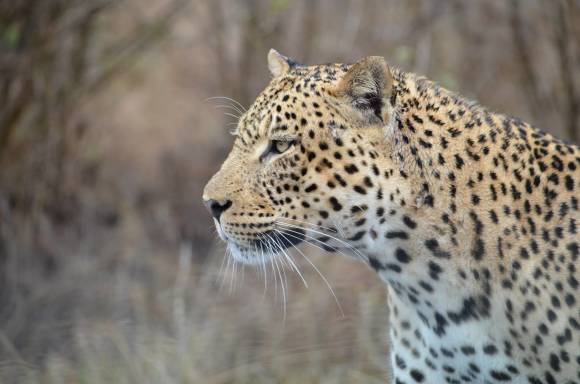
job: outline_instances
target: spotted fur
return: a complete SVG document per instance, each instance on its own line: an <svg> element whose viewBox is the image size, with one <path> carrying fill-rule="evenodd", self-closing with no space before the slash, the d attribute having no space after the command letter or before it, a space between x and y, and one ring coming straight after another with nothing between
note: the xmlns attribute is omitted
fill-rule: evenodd
<svg viewBox="0 0 580 384"><path fill-rule="evenodd" d="M220 169L205 188L204 197L212 209L219 232L239 261L258 264L307 239L323 244L325 249L347 251L368 263L388 286L393 383L580 383L580 209L580 149L556 139L519 120L490 111L423 78L388 66L382 57L369 57L352 65L338 64L302 66L271 50L268 63L274 78L240 120L233 149Z"/></svg>

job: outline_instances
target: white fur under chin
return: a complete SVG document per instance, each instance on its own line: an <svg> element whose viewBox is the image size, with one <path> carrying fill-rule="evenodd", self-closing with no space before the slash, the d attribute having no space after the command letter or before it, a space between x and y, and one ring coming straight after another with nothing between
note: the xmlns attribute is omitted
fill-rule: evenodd
<svg viewBox="0 0 580 384"><path fill-rule="evenodd" d="M260 265L265 264L272 260L278 254L270 252L263 252L260 250L253 250L248 248L244 248L239 246L231 241L227 241L227 249L230 254L235 261L243 264L250 265Z"/></svg>
<svg viewBox="0 0 580 384"><path fill-rule="evenodd" d="M227 240L227 238L224 231L221 226L220 222L217 219L213 218L214 222L218 235L222 241L226 242Z"/></svg>

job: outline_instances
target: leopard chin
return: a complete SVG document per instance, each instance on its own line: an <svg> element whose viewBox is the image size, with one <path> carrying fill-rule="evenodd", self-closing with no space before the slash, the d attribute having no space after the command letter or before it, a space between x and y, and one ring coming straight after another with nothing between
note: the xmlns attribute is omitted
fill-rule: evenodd
<svg viewBox="0 0 580 384"><path fill-rule="evenodd" d="M227 249L235 261L248 265L260 265L266 263L283 252L287 249L298 245L304 241L305 237L305 231L300 229L292 229L292 232L281 230L270 230L260 234L253 240L247 244L243 245L237 243L231 240L227 240Z"/></svg>

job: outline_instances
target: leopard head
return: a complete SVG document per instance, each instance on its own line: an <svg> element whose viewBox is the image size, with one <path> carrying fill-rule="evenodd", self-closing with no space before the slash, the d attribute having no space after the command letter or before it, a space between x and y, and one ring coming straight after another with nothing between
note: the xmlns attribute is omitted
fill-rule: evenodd
<svg viewBox="0 0 580 384"><path fill-rule="evenodd" d="M205 186L203 200L211 213L220 238L224 240L236 260L250 264L260 263L303 241L316 242L326 248L348 248L347 244L358 239L357 228L370 220L386 220L390 206L400 204L399 197L406 189L405 182L394 170L393 141L388 137L394 129L393 79L391 70L382 57L367 57L354 64L332 64L303 66L271 49L267 62L273 79L239 120L232 149L220 169Z"/></svg>

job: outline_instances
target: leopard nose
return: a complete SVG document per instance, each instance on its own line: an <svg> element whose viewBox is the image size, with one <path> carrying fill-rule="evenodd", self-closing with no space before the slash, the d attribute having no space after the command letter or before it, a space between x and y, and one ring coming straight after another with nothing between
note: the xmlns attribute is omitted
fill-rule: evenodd
<svg viewBox="0 0 580 384"><path fill-rule="evenodd" d="M208 210L209 210L213 217L219 221L221 214L228 209L232 205L232 201L230 200L219 200L209 199L204 201L204 203Z"/></svg>

